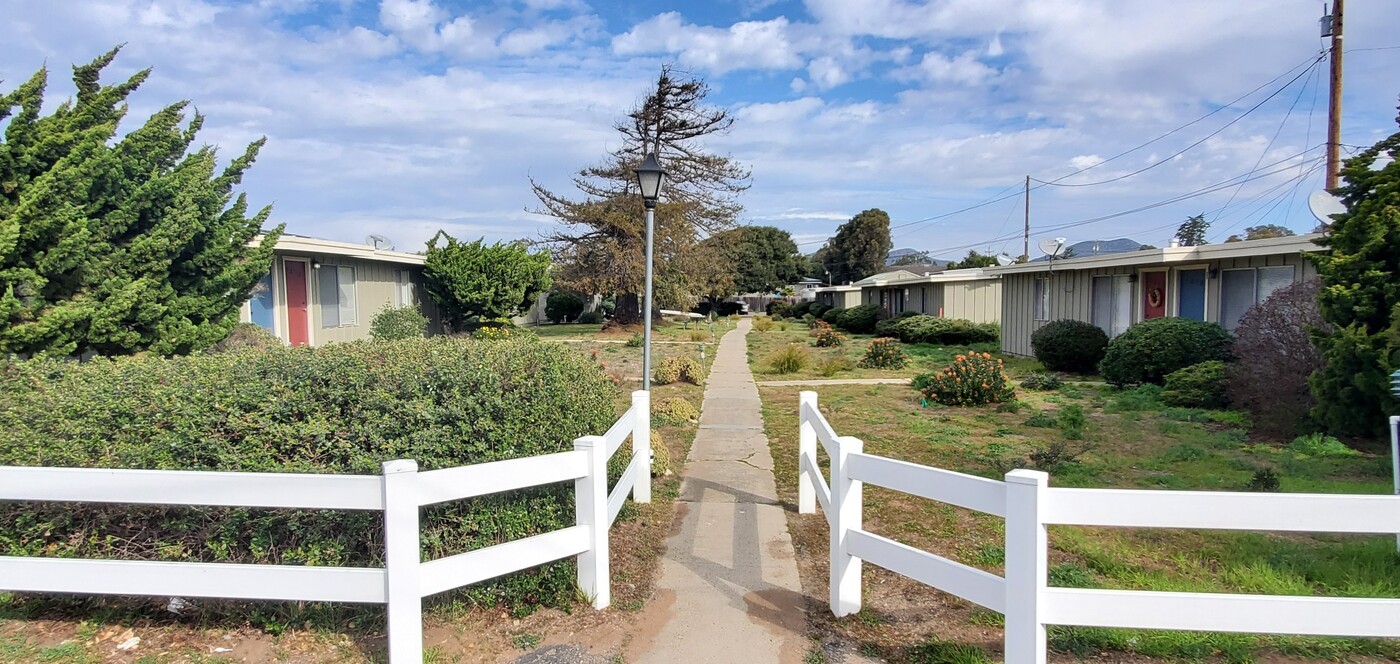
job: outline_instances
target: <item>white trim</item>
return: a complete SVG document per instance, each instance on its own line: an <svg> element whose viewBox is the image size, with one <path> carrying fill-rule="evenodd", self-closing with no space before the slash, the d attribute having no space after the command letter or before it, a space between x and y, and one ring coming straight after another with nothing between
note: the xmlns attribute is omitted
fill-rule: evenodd
<svg viewBox="0 0 1400 664"><path fill-rule="evenodd" d="M425 255L395 251L379 251L367 245L304 237L283 235L277 241L275 250L280 252L308 254L319 254L415 265L423 265L426 259ZM255 246L260 244L264 236L258 235L249 244Z"/></svg>
<svg viewBox="0 0 1400 664"><path fill-rule="evenodd" d="M1311 252L1324 250L1314 242L1323 234L1306 235L1184 247L1173 247L1072 258L1054 261L1053 269L1058 270L1100 268L1166 264L1171 265L1235 258ZM1051 271L1051 266L1047 260L1029 263L982 268L990 276Z"/></svg>
<svg viewBox="0 0 1400 664"><path fill-rule="evenodd" d="M1210 272L1211 268L1208 263L1173 266L1169 279L1176 287L1170 291L1173 296L1168 315L1174 317L1181 317L1180 308L1180 286L1179 279L1181 271L1201 270L1205 271L1205 280L1203 284L1203 302L1202 321L1210 321L1211 301L1210 292Z"/></svg>

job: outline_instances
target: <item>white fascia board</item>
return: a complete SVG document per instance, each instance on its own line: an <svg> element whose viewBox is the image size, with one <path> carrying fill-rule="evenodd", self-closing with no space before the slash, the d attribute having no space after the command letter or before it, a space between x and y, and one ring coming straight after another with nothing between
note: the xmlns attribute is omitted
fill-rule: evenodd
<svg viewBox="0 0 1400 664"><path fill-rule="evenodd" d="M423 265L426 257L422 255L403 252L375 250L372 246L328 240L284 235L277 240L276 251L300 254L320 254L349 257L366 260L415 265ZM258 245L264 236L259 235L252 240L251 245Z"/></svg>
<svg viewBox="0 0 1400 664"><path fill-rule="evenodd" d="M1195 246L1162 248L1058 260L1052 262L1048 261L985 268L985 272L990 276L1072 269L1091 269L1113 267L1167 265L1233 258L1312 252L1323 249L1314 242L1321 234L1307 235Z"/></svg>

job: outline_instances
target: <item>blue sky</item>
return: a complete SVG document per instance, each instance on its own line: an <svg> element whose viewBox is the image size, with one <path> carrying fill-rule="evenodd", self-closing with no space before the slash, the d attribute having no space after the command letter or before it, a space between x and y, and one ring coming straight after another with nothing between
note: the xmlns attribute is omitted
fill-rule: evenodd
<svg viewBox="0 0 1400 664"><path fill-rule="evenodd" d="M571 174L619 145L611 124L642 96L661 65L672 64L709 81L713 100L737 118L732 132L709 143L753 169L753 188L742 197L744 223L778 225L811 252L844 220L867 207L887 209L896 223L895 243L957 258L971 248L1019 253L1023 177L1054 180L1093 165L1059 184L1111 183L1092 186L1038 188L1031 193L1032 239L1059 234L1074 240L1127 237L1162 246L1184 217L1205 211L1216 239L1255 223L1282 223L1302 233L1314 225L1303 202L1322 182L1315 165L1325 138L1326 70L1301 68L1196 124L1109 163L1094 165L1215 110L1319 54L1316 0L852 0L667 2L379 0L66 0L58 2L0 0L9 27L0 48L0 89L8 89L46 62L54 71L51 100L71 94L66 67L126 43L109 79L152 65L155 75L134 97L126 129L171 100L190 99L208 117L201 138L232 154L261 135L270 141L244 183L253 203L274 203L274 218L296 233L355 242L372 232L390 236L401 249L415 250L439 228L464 238L536 238L552 221L534 214L528 178L565 190ZM1364 0L1348 6L1343 143L1366 146L1395 130L1400 3ZM1064 226L1156 204L1252 173L1273 174L1196 197L1092 223ZM941 216L1001 196L1006 198L966 212ZM1278 92L1251 114L1243 111Z"/></svg>

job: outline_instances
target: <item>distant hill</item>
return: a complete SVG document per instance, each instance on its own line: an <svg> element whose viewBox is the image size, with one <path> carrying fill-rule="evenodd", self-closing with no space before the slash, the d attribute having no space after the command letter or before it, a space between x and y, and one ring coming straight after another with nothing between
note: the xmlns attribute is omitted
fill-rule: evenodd
<svg viewBox="0 0 1400 664"><path fill-rule="evenodd" d="M886 259L886 266L893 266L902 258L910 256L915 256L919 258L919 264L924 265L928 264L940 266L946 265L949 261L945 260L927 258L927 252L910 248L898 248L890 251Z"/></svg>
<svg viewBox="0 0 1400 664"><path fill-rule="evenodd" d="M1079 258L1096 255L1130 252L1139 250L1144 244L1135 240L1124 238L1109 240L1089 240L1077 242L1070 245L1067 252L1073 258ZM1042 261L1049 259L1042 255L1031 260ZM1038 250L1033 246L1031 251L1035 254Z"/></svg>

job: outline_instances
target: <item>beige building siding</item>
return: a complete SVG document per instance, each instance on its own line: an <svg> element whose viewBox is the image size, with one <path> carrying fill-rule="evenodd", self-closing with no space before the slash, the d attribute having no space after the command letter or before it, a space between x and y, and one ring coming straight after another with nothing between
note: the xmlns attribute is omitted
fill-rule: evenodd
<svg viewBox="0 0 1400 664"><path fill-rule="evenodd" d="M1030 337L1034 331L1050 320L1070 319L1093 323L1092 300L1092 279L1099 276L1140 274L1144 272L1164 270L1168 271L1167 310L1170 317L1178 312L1177 271L1194 269L1221 270L1294 265L1294 283L1316 277L1316 267L1299 253L1290 253L1210 260L1169 266L1153 264L1086 269L1056 270L1052 272L1015 273L1002 275L1001 348L1004 353L1021 356L1031 356ZM1221 286L1222 281L1218 275L1206 280L1205 318L1210 322L1220 322ZM1049 319L1042 321L1034 320L1034 285L1037 278L1049 279ZM1143 320L1144 281L1139 277L1132 285L1132 301L1131 324Z"/></svg>
<svg viewBox="0 0 1400 664"><path fill-rule="evenodd" d="M974 280L976 281L952 282L941 285L941 304L943 315L949 318L967 319L979 323L988 323L999 322L1001 318L1001 295L1002 285L999 280ZM937 314L938 309L932 311Z"/></svg>

